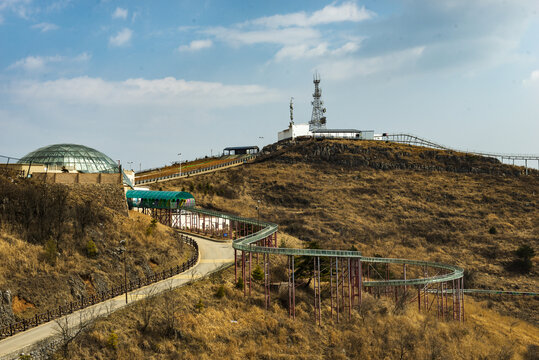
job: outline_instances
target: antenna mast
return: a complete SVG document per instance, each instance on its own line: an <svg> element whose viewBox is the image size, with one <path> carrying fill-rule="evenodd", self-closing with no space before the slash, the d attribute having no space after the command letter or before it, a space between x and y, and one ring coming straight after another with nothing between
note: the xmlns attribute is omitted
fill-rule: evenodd
<svg viewBox="0 0 539 360"><path fill-rule="evenodd" d="M290 102L290 125L294 125L293 116L293 99L295 98L291 97Z"/></svg>
<svg viewBox="0 0 539 360"><path fill-rule="evenodd" d="M309 123L309 130L311 131L323 129L326 129L326 115L325 117L326 108L323 107L323 102L321 99L322 92L319 86L320 82L320 75L316 72L313 77L313 81L315 88L313 95L312 107L312 115L311 120Z"/></svg>

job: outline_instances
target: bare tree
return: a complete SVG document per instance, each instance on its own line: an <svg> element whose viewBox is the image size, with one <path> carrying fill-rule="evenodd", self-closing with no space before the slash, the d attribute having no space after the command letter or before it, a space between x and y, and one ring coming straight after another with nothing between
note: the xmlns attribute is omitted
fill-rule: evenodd
<svg viewBox="0 0 539 360"><path fill-rule="evenodd" d="M173 289L173 285L170 281L168 290L164 292L164 296L162 298L162 318L164 330L165 335L174 338L176 341L178 336L178 331L176 327L177 323L176 316L179 310L179 302L177 297Z"/></svg>
<svg viewBox="0 0 539 360"><path fill-rule="evenodd" d="M62 351L64 358L69 358L69 347L70 343L86 330L92 327L95 322L94 312L93 308L85 311L79 311L78 316L78 322L75 315L71 316L65 316L59 319L55 320L57 327L55 330L56 335L60 338Z"/></svg>
<svg viewBox="0 0 539 360"><path fill-rule="evenodd" d="M144 298L139 302L138 307L140 315L142 319L140 325L140 331L145 332L150 324L153 316L155 312L155 304L154 297L156 292L156 288L151 286L143 291Z"/></svg>

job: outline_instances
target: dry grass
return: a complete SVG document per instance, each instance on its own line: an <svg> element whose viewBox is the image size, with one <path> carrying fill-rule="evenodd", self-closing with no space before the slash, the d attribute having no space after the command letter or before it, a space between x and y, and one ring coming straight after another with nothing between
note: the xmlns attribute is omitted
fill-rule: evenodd
<svg viewBox="0 0 539 360"><path fill-rule="evenodd" d="M129 278L141 277L180 264L189 257L189 247L184 246L173 230L158 223L150 234L146 233L151 220L148 216L132 211L128 218L123 213L108 207L121 208L125 202L121 188L118 204L110 199L112 195L103 189L100 193L99 188L69 187L69 204L83 202L89 197L93 197L94 205L98 207L101 220L87 227L81 235L74 222L67 221L64 225L61 243L61 251L57 253L55 264L51 263L46 246L28 243L6 223L0 233L0 290L10 290L14 297L13 308L15 315L21 318L28 317L77 299L77 297L90 295L123 281L123 265L117 250L120 240L127 239L127 269ZM97 245L97 256L90 256L87 252L87 246L90 239ZM24 302L32 306L18 306Z"/></svg>
<svg viewBox="0 0 539 360"><path fill-rule="evenodd" d="M280 229L305 241L314 241L323 247L337 249L348 249L354 246L367 256L379 255L383 256L438 261L460 266L468 271L466 287L529 291L537 291L539 266L535 258L532 273L524 275L509 270L509 264L515 257L514 252L520 245L529 244L539 252L539 176L504 175L519 171L511 166L497 164L479 157L473 157L470 161L478 169L501 172L503 175L477 174L464 174L447 171L398 170L378 170L368 166L332 164L312 157L301 147L266 161L220 172L159 184L165 191L192 187L198 205L256 218L256 200L262 200L261 217L280 225ZM356 157L366 156L364 151L369 151L367 160L400 158L405 151L411 154L407 164L426 168L434 162L441 167L443 159L453 157L466 160L464 155L394 144L342 141L346 146L362 146ZM496 308L505 313L539 324L538 301L530 298L527 305L525 301L504 299ZM489 234L490 227L496 227L497 234ZM195 190L208 187L213 190L208 192Z"/></svg>
<svg viewBox="0 0 539 360"><path fill-rule="evenodd" d="M263 310L263 289L259 286L254 286L252 298L245 298L240 290L235 289L230 281L233 276L232 270L228 270L221 274L174 291L170 298L176 299L178 308L176 315L176 337L167 334L164 327L165 309L166 305L162 297L153 300L156 311L148 329L144 332L140 330L141 309L137 304L98 322L92 330L71 347L70 359L120 359L133 358L156 359L283 359L292 357L302 359L350 359L354 358L377 359L521 359L525 357L529 347L539 342L539 331L531 325L513 318L502 316L488 308L485 303L466 298L468 317L464 324L437 321L434 314L418 314L412 304L401 315L393 315L393 303L386 299L374 299L366 294L361 312L353 311L352 320L337 324L329 319L329 309L324 309L324 320L321 327L314 324L309 293L299 289L296 321L288 318L288 310L275 301L269 311ZM106 344L111 333L118 334L118 346L114 348ZM225 296L217 299L214 295L221 284L225 287ZM202 302L203 307L200 311L195 304Z"/></svg>
<svg viewBox="0 0 539 360"><path fill-rule="evenodd" d="M537 249L539 235L537 199L539 180L536 176L518 177L520 170L466 156L378 143L365 143L371 159L383 158L386 164L406 158L412 169L377 170L369 166L322 162L300 148L263 162L184 180L158 184L164 191L192 187L199 205L255 218L257 200L262 200L261 218L280 224L279 244L301 248L312 240L327 248L346 249L355 246L365 254L441 261L461 266L475 273L467 277L468 286L528 290L537 290L537 263L532 274L523 275L508 271L506 265L514 256L512 252L520 245L529 244ZM234 286L232 269L176 291L167 298L177 300L176 329L174 337L165 327L170 302L161 297L152 300L157 312L146 331L140 331L141 305L135 305L98 322L94 329L72 346L72 358L105 359L143 358L150 359L241 359L356 359L536 359L539 340L537 299L508 297L481 298L466 296L466 320L464 324L437 321L434 314L417 313L415 303L398 312L390 299L375 299L366 294L360 311L354 311L352 320L336 324L329 320L328 298L324 303L322 327L316 326L312 315L312 290L299 287L297 291L297 320L289 320L284 296L273 292L271 310L265 311L260 285L254 286L252 298L246 298ZM431 158L440 168L446 161L476 166L483 174L462 174L452 171L424 171L419 168L429 166ZM273 259L272 280L277 281L277 274L283 259ZM106 345L111 333L118 334L118 347ZM224 299L214 296L221 285L226 289ZM496 235L488 232L493 225L497 230ZM359 144L355 142L342 142L347 146ZM352 157L358 154L348 149Z"/></svg>

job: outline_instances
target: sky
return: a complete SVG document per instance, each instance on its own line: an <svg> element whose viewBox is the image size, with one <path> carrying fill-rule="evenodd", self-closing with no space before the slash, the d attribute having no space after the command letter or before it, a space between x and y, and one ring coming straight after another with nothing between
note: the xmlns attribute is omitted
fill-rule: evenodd
<svg viewBox="0 0 539 360"><path fill-rule="evenodd" d="M392 133L410 133L456 149L503 153L539 154L539 0L408 0L324 1L314 0L230 1L200 0L194 1L0 0L0 154L19 158L41 146L58 143L77 143L92 147L138 170L219 153L227 146L264 145L277 141L277 133L289 125L289 100L293 96L295 123L310 121L314 72L319 72L329 128L350 128Z"/></svg>

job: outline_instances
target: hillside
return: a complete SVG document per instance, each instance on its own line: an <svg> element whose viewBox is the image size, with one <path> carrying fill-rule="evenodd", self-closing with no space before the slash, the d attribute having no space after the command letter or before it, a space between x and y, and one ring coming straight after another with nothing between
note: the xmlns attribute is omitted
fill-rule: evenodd
<svg viewBox="0 0 539 360"><path fill-rule="evenodd" d="M313 242L322 248L343 249L357 248L365 255L429 260L455 264L466 269L466 288L476 288L533 291L538 289L538 268L536 259L531 273L523 274L513 269L514 251L524 244L539 250L539 178L537 170L525 177L521 168L500 164L497 160L418 147L375 141L324 140L293 143L286 146L274 145L263 150L267 154L257 162L239 168L158 185L165 190L188 190L193 192L199 206L255 217L257 200L261 200L260 217L280 225L280 230L301 239L304 243ZM495 298L492 305L504 314L520 317L539 325L538 299L511 298Z"/></svg>
<svg viewBox="0 0 539 360"><path fill-rule="evenodd" d="M524 177L521 169L483 158L407 146L375 142L325 141L293 143L281 148L268 148L258 162L233 169L159 184L161 190L185 190L193 192L199 206L257 218L256 204L261 201L260 217L280 225L279 244L296 247L309 246L338 249L358 248L365 255L430 260L456 264L467 269L465 287L538 291L537 258L530 273L523 273L513 266L517 247L528 244L537 250L539 235L537 199L539 180L537 173ZM353 319L336 324L329 319L329 306L325 303L322 327L315 326L312 314L312 289L304 286L296 289L297 320L289 320L284 291L272 293L272 307L268 312L263 309L263 290L259 284L254 286L252 298L246 298L233 282L234 273L231 268L210 278L133 305L95 323L93 327L70 346L67 359L113 359L136 358L159 359L191 358L270 359L298 358L435 359L471 358L484 359L536 359L539 340L538 298L466 296L466 320L464 324L437 321L435 313L417 314L416 303L401 307L386 298L376 299L366 294L361 310L353 312ZM272 259L272 279L278 281L283 270L282 259Z"/></svg>
<svg viewBox="0 0 539 360"><path fill-rule="evenodd" d="M329 319L329 309L324 309L326 315L320 327L315 324L312 315L312 293L303 289L298 289L297 316L295 320L288 318L288 311L281 301L275 299L270 310L264 310L264 291L261 284L254 284L252 298L245 298L242 291L235 288L233 269L228 270L210 278L157 297L148 302L133 305L97 322L94 327L69 347L68 358L73 359L295 359L518 359L530 360L536 359L539 339L537 328L525 322L502 316L491 310L487 301L477 302L467 298L468 319L464 324L436 321L436 314L418 314L413 303L402 311L386 298L376 299L366 294L361 312L354 311L352 321L342 321L338 324Z"/></svg>
<svg viewBox="0 0 539 360"><path fill-rule="evenodd" d="M84 297L104 291L123 282L123 265L118 250L120 240L127 240L127 259L126 263L129 279L150 274L180 263L189 256L189 251L170 229L160 224L152 224L148 218L132 211L128 216L123 188L115 185L79 185L69 186L45 183L14 177L2 172L0 176L0 197L2 204L0 213L0 326L7 325L11 322L30 317Z"/></svg>

